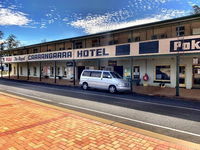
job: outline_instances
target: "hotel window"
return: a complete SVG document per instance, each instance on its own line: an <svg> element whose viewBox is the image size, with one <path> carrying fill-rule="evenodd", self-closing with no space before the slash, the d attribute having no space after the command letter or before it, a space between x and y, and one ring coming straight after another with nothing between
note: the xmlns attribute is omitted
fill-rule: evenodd
<svg viewBox="0 0 200 150"><path fill-rule="evenodd" d="M74 75L73 74L73 67L66 67L65 70L66 74L66 78L69 79L73 79Z"/></svg>
<svg viewBox="0 0 200 150"><path fill-rule="evenodd" d="M118 40L111 40L110 42L109 40L109 45L111 45L118 44Z"/></svg>
<svg viewBox="0 0 200 150"><path fill-rule="evenodd" d="M133 79L140 79L140 67L138 66L134 66L133 69Z"/></svg>
<svg viewBox="0 0 200 150"><path fill-rule="evenodd" d="M139 37L135 37L134 40L135 42L139 42L140 41L140 37L138 36Z"/></svg>
<svg viewBox="0 0 200 150"><path fill-rule="evenodd" d="M192 30L192 34L195 35L200 35L200 28L193 28Z"/></svg>
<svg viewBox="0 0 200 150"><path fill-rule="evenodd" d="M33 75L36 76L37 76L37 68L35 67L33 67Z"/></svg>
<svg viewBox="0 0 200 150"><path fill-rule="evenodd" d="M65 50L64 46L63 48L59 48L59 50Z"/></svg>
<svg viewBox="0 0 200 150"><path fill-rule="evenodd" d="M168 65L164 66L156 66L155 79L157 81L170 81L170 74L171 70L170 72L170 66Z"/></svg>
<svg viewBox="0 0 200 150"><path fill-rule="evenodd" d="M60 75L60 67L58 67L57 70L58 75Z"/></svg>
<svg viewBox="0 0 200 150"><path fill-rule="evenodd" d="M137 37L130 38L129 37L128 42L139 42L141 40L140 37L141 36L137 36Z"/></svg>
<svg viewBox="0 0 200 150"><path fill-rule="evenodd" d="M162 39L167 38L167 34L161 34L160 37Z"/></svg>
<svg viewBox="0 0 200 150"><path fill-rule="evenodd" d="M176 27L176 35L179 36L184 36L185 32L185 27L183 26L180 26Z"/></svg>
<svg viewBox="0 0 200 150"><path fill-rule="evenodd" d="M38 49L33 49L33 53L38 53Z"/></svg>
<svg viewBox="0 0 200 150"><path fill-rule="evenodd" d="M151 39L154 40L154 39L158 39L158 36L156 35L152 35Z"/></svg>
<svg viewBox="0 0 200 150"><path fill-rule="evenodd" d="M51 72L50 76L53 76L54 74L54 67L51 67Z"/></svg>
<svg viewBox="0 0 200 150"><path fill-rule="evenodd" d="M20 70L20 75L23 75L23 67L21 65Z"/></svg>
<svg viewBox="0 0 200 150"><path fill-rule="evenodd" d="M99 46L99 40L97 39L93 40L92 41L92 47L96 47Z"/></svg>
<svg viewBox="0 0 200 150"><path fill-rule="evenodd" d="M83 48L83 46L82 42L76 42L75 45L75 49L82 48Z"/></svg>
<svg viewBox="0 0 200 150"><path fill-rule="evenodd" d="M67 71L66 67L63 67L63 76L66 77L67 75Z"/></svg>

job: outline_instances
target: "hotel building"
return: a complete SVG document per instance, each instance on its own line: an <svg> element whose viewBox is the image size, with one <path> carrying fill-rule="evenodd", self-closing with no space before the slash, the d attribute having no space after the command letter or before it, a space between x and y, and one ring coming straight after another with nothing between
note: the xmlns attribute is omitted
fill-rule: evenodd
<svg viewBox="0 0 200 150"><path fill-rule="evenodd" d="M1 77L5 78L21 80L26 80L34 82L40 82L63 85L78 85L81 72L85 69L96 69L116 71L125 79L129 80L135 86L157 86L175 88L179 88L180 87L188 89L195 88L200 88L200 20L200 15L193 15L189 16L146 24L95 34L65 39L42 43L1 51Z"/></svg>

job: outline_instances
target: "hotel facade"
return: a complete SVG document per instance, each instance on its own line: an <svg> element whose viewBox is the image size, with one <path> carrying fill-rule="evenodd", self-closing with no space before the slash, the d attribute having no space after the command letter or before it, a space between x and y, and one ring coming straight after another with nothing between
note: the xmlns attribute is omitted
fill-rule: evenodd
<svg viewBox="0 0 200 150"><path fill-rule="evenodd" d="M147 24L96 34L42 43L1 51L1 77L4 78L22 80L26 80L34 82L40 82L63 85L78 85L81 72L85 69L109 70L118 72L123 78L128 80L135 86L157 86L175 88L179 87L189 89L196 88L200 88L200 15L192 15L184 17Z"/></svg>

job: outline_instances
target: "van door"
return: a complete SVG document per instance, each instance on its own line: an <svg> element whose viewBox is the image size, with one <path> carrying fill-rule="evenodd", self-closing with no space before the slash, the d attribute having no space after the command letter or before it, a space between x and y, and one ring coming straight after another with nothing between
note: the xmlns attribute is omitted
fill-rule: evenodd
<svg viewBox="0 0 200 150"><path fill-rule="evenodd" d="M113 81L111 76L109 72L103 72L102 79L101 78L101 83L102 89L106 89L107 90L111 84L115 84L111 82Z"/></svg>
<svg viewBox="0 0 200 150"><path fill-rule="evenodd" d="M88 81L87 79L89 87L101 89L101 77L102 71L91 71L91 75L89 79L88 77Z"/></svg>

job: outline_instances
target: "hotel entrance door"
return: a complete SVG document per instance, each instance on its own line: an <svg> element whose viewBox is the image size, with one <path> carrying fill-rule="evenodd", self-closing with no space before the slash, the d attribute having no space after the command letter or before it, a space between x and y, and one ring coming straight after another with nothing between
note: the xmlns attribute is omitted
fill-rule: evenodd
<svg viewBox="0 0 200 150"><path fill-rule="evenodd" d="M193 87L196 88L200 88L200 66L199 65L195 65L194 67L193 65Z"/></svg>
<svg viewBox="0 0 200 150"><path fill-rule="evenodd" d="M185 80L185 66L179 66L179 86L182 87L186 87Z"/></svg>
<svg viewBox="0 0 200 150"><path fill-rule="evenodd" d="M119 75L123 77L123 66L114 66L114 71L118 73Z"/></svg>

